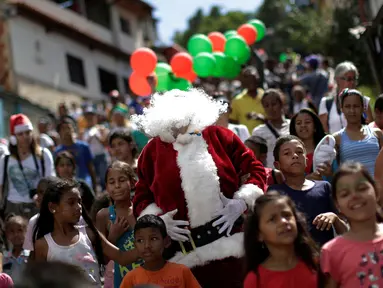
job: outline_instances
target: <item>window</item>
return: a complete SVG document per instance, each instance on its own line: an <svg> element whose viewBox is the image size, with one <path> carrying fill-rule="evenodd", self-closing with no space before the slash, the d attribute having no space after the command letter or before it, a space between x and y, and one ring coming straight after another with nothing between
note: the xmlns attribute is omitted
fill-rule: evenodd
<svg viewBox="0 0 383 288"><path fill-rule="evenodd" d="M118 89L117 77L116 74L113 73L105 70L101 68L98 69L99 74L100 88L101 92L105 94L109 94L112 90Z"/></svg>
<svg viewBox="0 0 383 288"><path fill-rule="evenodd" d="M67 63L69 74L70 82L75 83L84 87L86 87L85 73L84 72L83 62L81 59L71 55L66 54L67 59Z"/></svg>
<svg viewBox="0 0 383 288"><path fill-rule="evenodd" d="M96 23L108 29L110 29L111 24L110 21L110 4L106 3L109 1L101 0L84 0L86 13L86 17L91 21Z"/></svg>
<svg viewBox="0 0 383 288"><path fill-rule="evenodd" d="M81 12L80 5L78 0L54 0L52 1L56 3L62 8L69 9L77 13L81 14Z"/></svg>
<svg viewBox="0 0 383 288"><path fill-rule="evenodd" d="M131 30L131 26L129 20L128 20L124 18L120 17L120 23L121 31L128 35L131 35L132 31Z"/></svg>

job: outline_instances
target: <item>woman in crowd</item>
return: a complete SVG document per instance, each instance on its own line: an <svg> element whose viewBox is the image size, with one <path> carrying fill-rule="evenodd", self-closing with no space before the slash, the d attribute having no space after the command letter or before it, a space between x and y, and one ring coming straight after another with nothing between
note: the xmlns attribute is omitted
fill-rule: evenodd
<svg viewBox="0 0 383 288"><path fill-rule="evenodd" d="M359 73L355 65L351 62L346 61L339 64L337 66L334 73L335 75L336 86L335 93L327 97L323 97L320 103L319 110L319 116L325 130L330 133L334 133L346 127L347 123L347 120L341 109L341 99L339 98L340 92L347 88L350 89L355 89L357 85L358 81ZM366 122L368 123L372 121L373 119L371 108L369 105L370 98L363 95L363 112L367 113Z"/></svg>
<svg viewBox="0 0 383 288"><path fill-rule="evenodd" d="M253 130L252 135L261 137L266 140L268 148L268 154L266 163L266 167L272 168L274 160L273 153L274 147L277 139L281 136L289 134L289 130L290 120L286 119L284 111L284 96L281 90L275 89L266 90L262 98L262 104L264 108L266 115L266 119L265 124L259 125Z"/></svg>
<svg viewBox="0 0 383 288"><path fill-rule="evenodd" d="M54 175L53 162L51 152L47 149L42 149L32 135L33 129L32 123L26 115L22 114L17 114L10 117L10 129L11 135L9 149L10 155L4 154L0 161L0 200L4 200L5 206L2 211L7 215L12 213L26 217L28 219L38 212L33 202L33 198L36 193L36 187L41 178Z"/></svg>

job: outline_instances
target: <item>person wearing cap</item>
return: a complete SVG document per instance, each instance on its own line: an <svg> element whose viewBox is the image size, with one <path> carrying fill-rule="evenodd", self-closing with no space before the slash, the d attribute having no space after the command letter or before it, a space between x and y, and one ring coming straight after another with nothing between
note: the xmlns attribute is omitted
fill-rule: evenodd
<svg viewBox="0 0 383 288"><path fill-rule="evenodd" d="M94 164L97 176L98 176L99 182L103 190L105 189L105 175L107 168L108 164L106 150L105 146L108 144L108 135L109 131L103 126L98 124L98 116L96 110L92 106L88 106L85 110L84 115L87 121L87 127L83 134L83 141L87 142L92 153L94 157Z"/></svg>
<svg viewBox="0 0 383 288"><path fill-rule="evenodd" d="M138 130L136 126L132 123L128 121L127 117L129 116L128 110L126 105L122 104L123 105L117 104L111 112L112 118L110 135L117 131L129 131L131 134L136 144L139 151L140 152L148 142L149 138L145 134Z"/></svg>
<svg viewBox="0 0 383 288"><path fill-rule="evenodd" d="M232 110L230 101L228 99L223 93L218 92L213 95L213 99L222 103L228 106L226 112L221 114L218 119L216 123L216 125L221 126L230 130L236 134L242 141L243 142L250 137L250 134L247 127L245 125L239 124L235 124L229 123L229 116Z"/></svg>
<svg viewBox="0 0 383 288"><path fill-rule="evenodd" d="M55 175L52 154L48 149L41 148L32 135L33 129L32 123L26 115L22 114L17 114L10 117L10 143L9 148L10 156L4 155L0 158L0 199L4 200L5 215L14 214L23 216L29 219L32 216L37 213L37 209L33 201L33 197L36 191L37 185L41 178Z"/></svg>

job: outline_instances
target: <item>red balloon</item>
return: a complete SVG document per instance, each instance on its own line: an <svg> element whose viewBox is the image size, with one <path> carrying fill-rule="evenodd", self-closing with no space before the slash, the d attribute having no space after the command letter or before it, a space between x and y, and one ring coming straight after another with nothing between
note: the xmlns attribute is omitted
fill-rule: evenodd
<svg viewBox="0 0 383 288"><path fill-rule="evenodd" d="M147 76L154 72L157 62L157 57L156 55L151 49L147 48L140 48L135 50L130 59L130 64L133 70L142 76Z"/></svg>
<svg viewBox="0 0 383 288"><path fill-rule="evenodd" d="M176 54L171 58L170 64L172 68L173 73L178 74L186 74L192 70L193 62L193 58L188 53L184 52L181 52Z"/></svg>
<svg viewBox="0 0 383 288"><path fill-rule="evenodd" d="M253 25L249 24L243 24L238 28L237 33L243 37L248 45L252 45L256 41L258 33L256 29Z"/></svg>
<svg viewBox="0 0 383 288"><path fill-rule="evenodd" d="M149 83L148 78L150 77L154 77L154 80L153 87L155 87L157 82L157 78L154 72L151 75L147 76L143 76L139 74L135 71L134 70L129 78L129 85L132 92L139 96L147 96L151 94L152 94L152 88Z"/></svg>
<svg viewBox="0 0 383 288"><path fill-rule="evenodd" d="M226 38L222 33L218 32L212 32L208 34L208 37L212 43L213 47L213 52L224 52L225 44L226 42Z"/></svg>
<svg viewBox="0 0 383 288"><path fill-rule="evenodd" d="M197 78L197 77L196 73L192 70L187 73L183 74L175 74L176 77L185 79L191 82L192 84Z"/></svg>

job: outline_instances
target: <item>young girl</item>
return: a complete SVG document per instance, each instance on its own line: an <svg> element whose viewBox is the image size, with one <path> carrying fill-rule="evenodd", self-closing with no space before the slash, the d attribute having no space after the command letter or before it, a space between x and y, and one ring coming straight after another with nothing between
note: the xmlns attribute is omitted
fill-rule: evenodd
<svg viewBox="0 0 383 288"><path fill-rule="evenodd" d="M96 225L100 232L104 234L111 243L116 244L118 248L123 251L127 251L134 248L134 237L133 228L135 224L130 197L131 190L135 183L135 175L131 167L127 164L117 160L108 167L105 178L107 191L113 203L109 208L100 210L97 216ZM116 263L115 262L114 273L114 287L119 288L123 278L129 272L141 264L137 263L127 266L122 266Z"/></svg>
<svg viewBox="0 0 383 288"><path fill-rule="evenodd" d="M135 169L136 165L137 165L138 151L136 144L130 132L125 130L121 131L117 131L110 134L109 141L109 145L111 149L111 154L116 160L124 162L128 164Z"/></svg>
<svg viewBox="0 0 383 288"><path fill-rule="evenodd" d="M319 118L311 109L306 108L301 110L293 116L290 123L290 135L296 136L302 140L306 149L307 153L307 164L305 172L310 177L306 177L313 180L322 180L322 175L316 172L327 172L327 176L331 176L331 165L322 168L328 168L313 172L313 156L315 148L325 135L324 130Z"/></svg>
<svg viewBox="0 0 383 288"><path fill-rule="evenodd" d="M121 251L103 237L96 228L86 212L82 207L80 194L77 183L73 181L60 179L55 185L50 185L44 195L40 211L40 216L37 221L34 233L35 259L38 261L59 261L72 264L82 269L93 283L99 287L101 286L99 265L104 263L105 257L124 265L128 265L138 260L138 254L135 249L128 251ZM81 216L88 226L76 226Z"/></svg>
<svg viewBox="0 0 383 288"><path fill-rule="evenodd" d="M339 165L347 161L354 161L362 163L368 170L371 176L374 176L375 166L375 162L383 143L383 135L381 129L374 129L365 124L365 120L363 115L365 110L364 108L363 95L357 90L352 90L346 89L341 92L340 98L342 111L347 121L347 126L333 135L336 141L336 149L339 155Z"/></svg>
<svg viewBox="0 0 383 288"><path fill-rule="evenodd" d="M377 222L378 208L377 201L379 197L379 192L373 179L367 169L359 163L348 162L342 165L339 170L335 173L332 184L333 185L332 194L339 211L344 215L348 222L350 227L349 231L325 244L322 249L321 254L321 268L326 277L326 288L345 287L349 288L358 287L383 287L382 268L383 260L382 256L383 250L383 227Z"/></svg>
<svg viewBox="0 0 383 288"><path fill-rule="evenodd" d="M293 288L298 287L313 288L317 288L317 260L318 254L313 241L309 236L303 216L297 212L294 204L290 198L271 191L257 199L255 203L254 210L248 216L245 228L245 243L246 267L247 275L244 284L244 288L255 288L259 287L266 288Z"/></svg>
<svg viewBox="0 0 383 288"><path fill-rule="evenodd" d="M74 181L76 173L76 163L75 159L72 154L68 151L63 151L58 153L55 160L55 167L57 176L63 179L70 179ZM86 181L80 179L76 179L80 186L79 185L80 194L81 192L82 203L87 212L89 213L95 198L94 192L86 182Z"/></svg>

